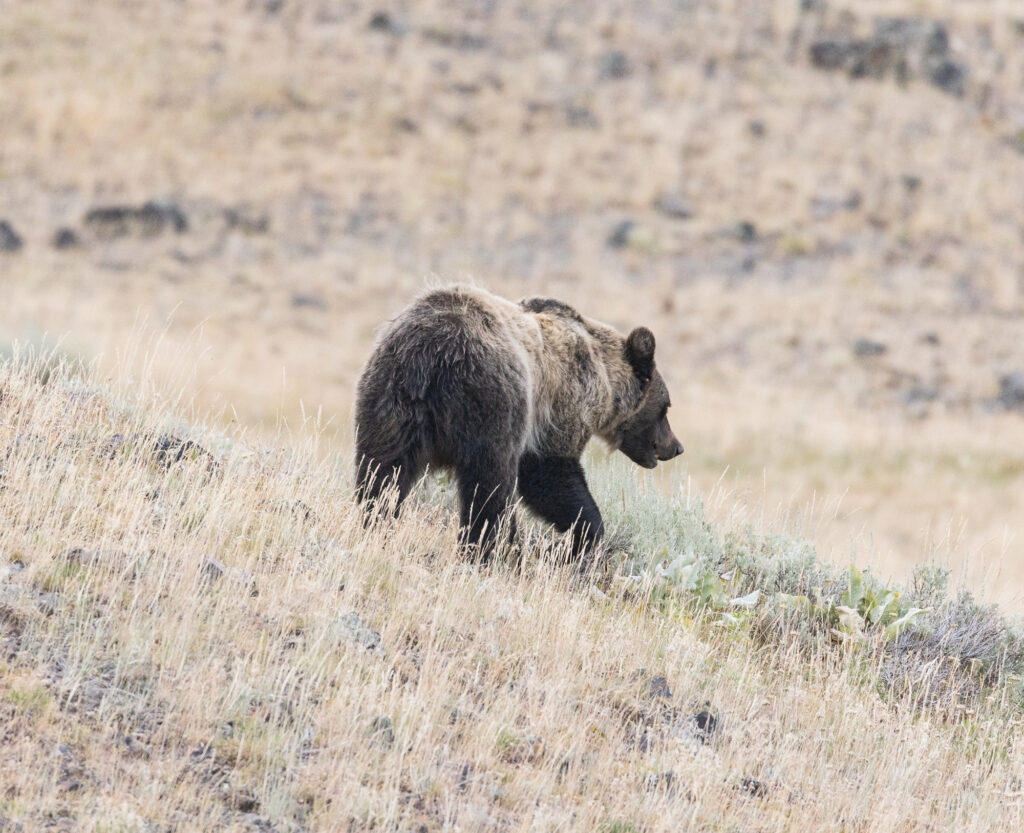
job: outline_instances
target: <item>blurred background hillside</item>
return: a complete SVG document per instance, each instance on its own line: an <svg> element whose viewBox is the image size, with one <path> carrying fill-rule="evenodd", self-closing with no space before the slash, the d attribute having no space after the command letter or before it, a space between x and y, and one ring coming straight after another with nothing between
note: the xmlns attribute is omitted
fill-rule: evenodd
<svg viewBox="0 0 1024 833"><path fill-rule="evenodd" d="M990 597L1020 608L1024 589L1024 5L1014 0L720 0L639 0L548 3L207 0L0 2L0 337L5 341L64 335L64 349L112 370L154 331L164 333L152 370L199 403L258 431L274 432L283 421L295 432L321 407L332 454L348 455L353 385L376 328L432 280L471 280L510 297L541 293L565 299L589 315L625 328L644 323L659 337L659 362L674 394L672 418L695 490L764 522L812 536L823 555L902 579L907 566L933 557Z"/></svg>

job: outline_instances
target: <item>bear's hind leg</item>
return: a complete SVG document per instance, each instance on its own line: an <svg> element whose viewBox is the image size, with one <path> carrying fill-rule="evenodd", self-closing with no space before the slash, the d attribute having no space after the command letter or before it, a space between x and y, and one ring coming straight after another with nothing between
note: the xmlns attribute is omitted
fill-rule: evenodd
<svg viewBox="0 0 1024 833"><path fill-rule="evenodd" d="M604 529L600 512L588 488L582 466L577 459L566 457L548 457L527 453L519 460L518 487L524 504L533 512L552 524L562 533L572 530L572 554L578 557L594 548L603 535Z"/></svg>
<svg viewBox="0 0 1024 833"><path fill-rule="evenodd" d="M480 560L486 564L496 543L498 529L506 528L511 541L515 539L516 527L513 505L515 474L514 463L497 461L484 456L455 467L459 485L460 511L460 537L464 545L475 546Z"/></svg>
<svg viewBox="0 0 1024 833"><path fill-rule="evenodd" d="M370 523L383 507L382 500L392 488L396 491L396 497L393 514L397 517L402 504L412 487L425 468L413 454L407 454L395 460L381 461L364 453L359 457L356 480L356 501L364 506L366 523Z"/></svg>

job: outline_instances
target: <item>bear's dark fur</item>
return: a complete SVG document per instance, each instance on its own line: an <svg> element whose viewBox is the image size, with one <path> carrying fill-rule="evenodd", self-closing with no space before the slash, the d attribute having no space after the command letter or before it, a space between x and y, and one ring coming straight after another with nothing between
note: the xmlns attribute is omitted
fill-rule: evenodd
<svg viewBox="0 0 1024 833"><path fill-rule="evenodd" d="M358 381L355 419L357 499L371 510L388 486L397 488L396 510L427 466L453 469L458 479L462 537L486 558L502 521L514 536L515 517L510 511L517 485L523 504L562 532L572 530L572 549L577 555L593 547L603 534L602 518L587 486L579 456L593 434L648 469L683 452L668 423L669 393L654 363L655 338L642 326L625 337L607 325L586 319L564 302L533 297L516 304L474 287L454 286L428 292L405 309L382 333Z"/></svg>

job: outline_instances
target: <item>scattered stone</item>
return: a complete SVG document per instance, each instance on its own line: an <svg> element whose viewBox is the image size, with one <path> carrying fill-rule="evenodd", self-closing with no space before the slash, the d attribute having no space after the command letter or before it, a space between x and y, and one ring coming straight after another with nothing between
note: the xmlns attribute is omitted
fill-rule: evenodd
<svg viewBox="0 0 1024 833"><path fill-rule="evenodd" d="M924 343L933 346L937 346L941 344L941 339L938 333L933 332L929 332L922 335L921 340Z"/></svg>
<svg viewBox="0 0 1024 833"><path fill-rule="evenodd" d="M664 192L655 199L653 206L656 211L670 218L682 220L692 218L694 213L691 203L681 194L677 192Z"/></svg>
<svg viewBox="0 0 1024 833"><path fill-rule="evenodd" d="M66 227L62 227L55 232L52 243L54 249L61 250L66 250L76 248L81 244L77 234L73 229Z"/></svg>
<svg viewBox="0 0 1024 833"><path fill-rule="evenodd" d="M223 215L228 228L246 235L253 236L267 233L269 229L269 218L265 213L257 212L247 206L239 206L224 208Z"/></svg>
<svg viewBox="0 0 1024 833"><path fill-rule="evenodd" d="M901 178L902 184L908 193L914 193L918 191L922 184L922 180L920 176L909 174L904 174Z"/></svg>
<svg viewBox="0 0 1024 833"><path fill-rule="evenodd" d="M690 789L683 786L678 776L672 771L649 773L645 778L643 786L646 792L659 792L670 798L682 796L691 801L696 798Z"/></svg>
<svg viewBox="0 0 1024 833"><path fill-rule="evenodd" d="M236 586L252 597L259 595L254 579L245 571L237 568L228 568L216 558L208 557L203 562L200 572L204 584L208 589L226 577Z"/></svg>
<svg viewBox="0 0 1024 833"><path fill-rule="evenodd" d="M921 403L929 403L937 401L941 398L941 392L937 387L919 383L912 385L901 393L900 397L904 405L915 405Z"/></svg>
<svg viewBox="0 0 1024 833"><path fill-rule="evenodd" d="M365 734L372 747L382 751L388 751L393 747L395 738L393 724L391 718L387 716L377 716L371 723Z"/></svg>
<svg viewBox="0 0 1024 833"><path fill-rule="evenodd" d="M260 803L259 799L255 792L249 788L245 787L239 787L231 788L226 783L229 800L233 808L243 814L254 815L255 811L259 809Z"/></svg>
<svg viewBox="0 0 1024 833"><path fill-rule="evenodd" d="M307 504L304 501L296 499L290 506L290 510L295 517L304 522L316 523L319 521L319 517L315 511Z"/></svg>
<svg viewBox="0 0 1024 833"><path fill-rule="evenodd" d="M405 33L405 27L400 24L388 13L384 11L377 11L371 17L368 24L368 28L372 31L386 34L398 37Z"/></svg>
<svg viewBox="0 0 1024 833"><path fill-rule="evenodd" d="M255 833L273 833L276 829L271 819L261 816L256 813L246 812L239 816L238 821L245 830Z"/></svg>
<svg viewBox="0 0 1024 833"><path fill-rule="evenodd" d="M377 649L381 643L380 633L364 622L354 611L335 618L330 626L336 637L352 642L369 651Z"/></svg>
<svg viewBox="0 0 1024 833"><path fill-rule="evenodd" d="M589 108L582 106L570 104L566 106L564 111L566 120L569 127L579 129L598 129L601 123Z"/></svg>
<svg viewBox="0 0 1024 833"><path fill-rule="evenodd" d="M19 251L23 246L23 240L8 221L4 220L0 220L0 252L7 252L11 253Z"/></svg>
<svg viewBox="0 0 1024 833"><path fill-rule="evenodd" d="M719 732L719 720L711 711L706 708L705 709L690 716L688 720L692 724L694 737L698 739L702 744L708 743Z"/></svg>
<svg viewBox="0 0 1024 833"><path fill-rule="evenodd" d="M672 699L672 693L666 677L659 676L652 679L649 684L648 691L648 697L651 699Z"/></svg>
<svg viewBox="0 0 1024 833"><path fill-rule="evenodd" d="M406 116L402 116L395 119L392 124L395 130L413 135L418 134L419 130L418 124L412 119Z"/></svg>
<svg viewBox="0 0 1024 833"><path fill-rule="evenodd" d="M743 220L736 223L732 230L736 238L742 243L753 243L757 241L758 237L758 232L756 227L751 221Z"/></svg>
<svg viewBox="0 0 1024 833"><path fill-rule="evenodd" d="M326 301L319 295L312 293L296 292L291 295L290 303L293 308L300 309L305 308L320 311L324 311L328 309Z"/></svg>
<svg viewBox="0 0 1024 833"><path fill-rule="evenodd" d="M822 70L846 72L853 79L868 78L881 79L890 77L903 84L913 79L924 80L952 95L961 96L965 93L968 74L966 66L950 57L948 33L944 25L936 21L921 18L882 17L875 20L873 34L866 38L843 36L819 39L811 44L809 54L812 65Z"/></svg>
<svg viewBox="0 0 1024 833"><path fill-rule="evenodd" d="M38 609L44 616L48 617L54 615L58 609L60 598L58 592L39 592L36 597L36 605Z"/></svg>
<svg viewBox="0 0 1024 833"><path fill-rule="evenodd" d="M753 119L748 122L747 126L748 130L752 136L759 139L764 137L767 132L766 123L760 119Z"/></svg>
<svg viewBox="0 0 1024 833"><path fill-rule="evenodd" d="M862 201L861 194L857 191L853 191L844 197L819 196L812 199L811 203L812 215L815 219L823 220L843 211L855 211L860 208Z"/></svg>
<svg viewBox="0 0 1024 833"><path fill-rule="evenodd" d="M87 566L97 560L97 554L86 550L80 547L75 547L66 550L58 556L58 560L69 565L82 567Z"/></svg>
<svg viewBox="0 0 1024 833"><path fill-rule="evenodd" d="M224 576L226 569L222 562L209 556L204 562L201 568L201 574L205 582L209 586L215 584Z"/></svg>
<svg viewBox="0 0 1024 833"><path fill-rule="evenodd" d="M175 463L182 461L187 456L194 458L208 454L203 448L191 440L183 439L172 434L163 434L158 437L154 444L155 458L157 462L168 468Z"/></svg>
<svg viewBox="0 0 1024 833"><path fill-rule="evenodd" d="M967 73L966 67L960 62L945 60L929 72L929 79L933 85L956 97L962 97L966 91Z"/></svg>
<svg viewBox="0 0 1024 833"><path fill-rule="evenodd" d="M423 36L426 40L431 41L441 46L461 51L482 51L488 47L489 43L488 38L463 31L456 31L435 27L423 30Z"/></svg>
<svg viewBox="0 0 1024 833"><path fill-rule="evenodd" d="M511 764L526 763L533 763L544 757L545 747L543 739L537 736L527 736L511 739L509 743L502 744L498 754L503 761Z"/></svg>
<svg viewBox="0 0 1024 833"><path fill-rule="evenodd" d="M764 782L749 778L742 778L739 783L739 789L754 797L762 799L767 797L769 790L768 785Z"/></svg>
<svg viewBox="0 0 1024 833"><path fill-rule="evenodd" d="M125 443L125 438L123 434L115 433L103 443L100 449L100 454L110 459L114 459L118 452Z"/></svg>
<svg viewBox="0 0 1024 833"><path fill-rule="evenodd" d="M624 52L616 50L604 53L598 60L598 80L619 80L628 77L631 73L631 67L628 58Z"/></svg>
<svg viewBox="0 0 1024 833"><path fill-rule="evenodd" d="M1018 371L999 377L999 393L997 397L997 403L1002 407L1008 410L1012 410L1024 408L1024 371Z"/></svg>
<svg viewBox="0 0 1024 833"><path fill-rule="evenodd" d="M849 43L835 40L821 40L812 44L810 50L810 59L813 65L819 69L833 71L842 69L852 55L853 50Z"/></svg>
<svg viewBox="0 0 1024 833"><path fill-rule="evenodd" d="M120 205L95 207L89 210L85 216L83 224L97 239L110 240L131 236L142 238L151 238L159 235L168 229L179 235L188 230L188 220L177 204L149 201L140 206Z"/></svg>
<svg viewBox="0 0 1024 833"><path fill-rule="evenodd" d="M859 338L853 343L852 350L855 356L859 358L863 358L876 357L885 354L888 350L887 346L880 342L865 338Z"/></svg>
<svg viewBox="0 0 1024 833"><path fill-rule="evenodd" d="M607 240L607 245L613 248L624 248L629 244L632 233L637 224L631 219L627 219L621 221L615 225Z"/></svg>

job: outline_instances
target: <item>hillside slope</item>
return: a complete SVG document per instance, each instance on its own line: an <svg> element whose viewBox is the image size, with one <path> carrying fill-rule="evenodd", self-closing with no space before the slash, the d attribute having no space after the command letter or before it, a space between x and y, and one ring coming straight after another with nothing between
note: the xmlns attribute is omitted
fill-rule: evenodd
<svg viewBox="0 0 1024 833"><path fill-rule="evenodd" d="M0 37L0 340L60 332L87 359L124 350L128 334L147 320L169 347L153 371L173 376L186 353L194 365L189 397L212 409L230 403L241 424L273 431L281 414L293 424L322 405L334 441L346 442L355 380L377 326L392 317L435 275L444 280L473 279L501 295L557 297L624 330L643 323L655 333L689 473L703 491L719 480L749 498L752 512L804 512L821 552L856 558L898 577L920 558L939 557L999 602L1024 612L1024 280L1020 196L1024 191L1024 11L1015 0L594 0L558 4L470 0L192 0L184 2L36 0L2 5ZM873 36L882 65L856 72L821 55L822 44L854 46ZM939 48L943 62L967 72L961 90L922 77L919 51ZM890 37L878 43L880 18Z"/></svg>
<svg viewBox="0 0 1024 833"><path fill-rule="evenodd" d="M916 588L913 602L932 605L893 640L865 617L862 637L813 613L813 602L864 604L799 541L748 529L714 530L682 482L667 495L634 470L606 461L593 474L617 547L593 583L554 565L548 532L533 528L523 570L473 567L459 558L445 480L426 482L400 522L365 531L352 504L347 476L305 447L267 447L182 425L159 405L138 402L33 359L0 366L0 830L510 831L1009 830L1024 822L1021 670L1024 652L997 612L964 598L943 601L936 577Z"/></svg>

